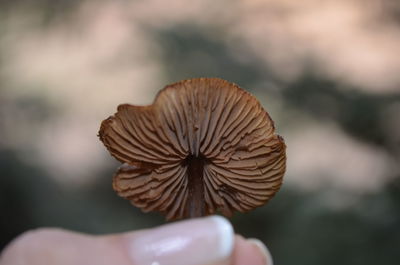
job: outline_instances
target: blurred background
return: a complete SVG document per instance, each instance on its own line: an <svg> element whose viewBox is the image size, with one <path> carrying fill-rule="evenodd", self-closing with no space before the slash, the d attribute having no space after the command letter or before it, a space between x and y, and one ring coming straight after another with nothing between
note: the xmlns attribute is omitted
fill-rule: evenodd
<svg viewBox="0 0 400 265"><path fill-rule="evenodd" d="M284 137L287 144L288 165L282 189L270 203L247 214L236 214L232 220L236 231L247 237L260 237L269 247L278 265L347 264L398 264L400 256L400 2L396 0L304 0L300 1L278 0L199 0L187 2L183 0L91 1L56 0L14 1L0 0L0 249L16 236L28 229L45 226L58 227L96 234L113 233L156 226L165 222L159 214L144 214L114 193L111 187L112 176L119 163L111 157L96 136L101 121L115 112L119 103L150 104L158 90L170 83L194 77L219 77L236 83L256 96L275 121L278 133Z"/></svg>

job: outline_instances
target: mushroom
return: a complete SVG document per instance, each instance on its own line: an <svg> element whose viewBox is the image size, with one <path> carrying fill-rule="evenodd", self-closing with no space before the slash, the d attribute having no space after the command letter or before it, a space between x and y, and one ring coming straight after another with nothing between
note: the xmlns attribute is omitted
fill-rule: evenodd
<svg viewBox="0 0 400 265"><path fill-rule="evenodd" d="M123 164L117 171L113 178L113 188L120 196L130 200L133 205L140 208L145 212L158 211L165 215L168 220L209 215L218 211L229 217L234 211L245 212L263 205L279 190L286 167L286 147L282 138L275 133L273 121L254 96L234 84L218 78L198 78L182 81L169 85L159 92L153 104L146 106L136 106L127 104L119 105L117 113L102 122L98 136L111 154Z"/></svg>

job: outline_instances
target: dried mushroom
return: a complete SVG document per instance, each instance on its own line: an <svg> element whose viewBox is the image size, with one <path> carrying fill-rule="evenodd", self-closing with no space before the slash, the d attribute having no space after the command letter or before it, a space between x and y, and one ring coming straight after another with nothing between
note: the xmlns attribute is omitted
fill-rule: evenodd
<svg viewBox="0 0 400 265"><path fill-rule="evenodd" d="M245 212L264 204L276 193L281 186L286 164L285 144L282 138L274 132L274 124L268 114L253 96L236 85L217 78L200 78L183 81L169 85L159 92L153 104L148 106L136 106L125 104L118 106L118 112L102 122L99 134L101 140L114 157L124 163L118 170L113 179L113 187L116 192L144 211L158 211L165 215L168 220L208 215L219 211L226 216L231 216L234 211Z"/></svg>

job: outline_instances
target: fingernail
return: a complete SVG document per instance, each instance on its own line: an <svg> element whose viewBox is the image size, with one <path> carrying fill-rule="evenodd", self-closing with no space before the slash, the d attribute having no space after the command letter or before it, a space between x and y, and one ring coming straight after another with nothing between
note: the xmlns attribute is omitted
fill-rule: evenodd
<svg viewBox="0 0 400 265"><path fill-rule="evenodd" d="M273 262L272 257L269 251L265 245L264 243L259 240L254 238L249 238L251 239L247 239L248 242L258 248L258 249L260 253L265 259L265 265L273 265Z"/></svg>
<svg viewBox="0 0 400 265"><path fill-rule="evenodd" d="M225 260L231 255L233 249L234 239L234 234L232 226L225 218L218 216L202 218L187 221L183 221L162 226L158 228L135 233L126 236L129 254L134 265L194 265L207 264Z"/></svg>

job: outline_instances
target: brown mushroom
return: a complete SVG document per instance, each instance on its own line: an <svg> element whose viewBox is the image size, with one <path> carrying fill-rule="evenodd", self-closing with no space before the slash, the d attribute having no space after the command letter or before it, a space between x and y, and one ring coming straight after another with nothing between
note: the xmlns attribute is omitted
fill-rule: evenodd
<svg viewBox="0 0 400 265"><path fill-rule="evenodd" d="M255 97L234 84L218 78L199 78L179 82L169 85L159 92L153 104L148 106L136 106L125 104L118 106L118 112L102 122L99 134L100 139L115 158L124 163L118 170L113 179L113 188L120 195L145 212L158 211L165 215L168 220L208 215L219 211L226 216L231 216L234 211L246 212L267 202L280 188L286 165L285 145L283 139L274 132L274 123Z"/></svg>

